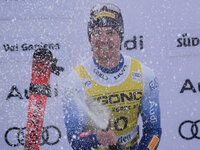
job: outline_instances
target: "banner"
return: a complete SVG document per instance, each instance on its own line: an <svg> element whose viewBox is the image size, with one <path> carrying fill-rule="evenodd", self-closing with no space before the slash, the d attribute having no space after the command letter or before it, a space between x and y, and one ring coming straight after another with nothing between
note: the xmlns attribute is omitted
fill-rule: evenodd
<svg viewBox="0 0 200 150"><path fill-rule="evenodd" d="M196 0L191 0L188 2L170 0L166 1L149 0L148 2L143 0L134 1L130 0L95 0L91 1L85 0L50 0L46 1L36 0L4 0L0 2L0 109L0 138L1 136L0 146L2 149L9 150L17 149L22 150L24 147L25 128L27 119L29 92L29 86L31 78L32 57L34 50L40 47L45 47L52 51L57 66L64 68L64 71L59 71L60 75L52 74L50 82L51 90L51 97L47 97L47 103L46 108L40 150L52 149L56 150L65 149L70 150L63 118L62 103L59 99L58 80L62 74L69 74L75 66L92 56L91 46L88 39L87 26L90 10L95 4L109 2L115 4L120 8L123 16L125 32L123 41L121 45L121 53L128 55L140 61L152 69L155 73L159 81L160 93L161 120L162 134L158 150L186 150L190 149L194 150L198 150L200 146L200 125L199 108L200 104L199 95L200 90L199 65L200 50L199 49L199 37L200 39L199 19L200 15L199 8L200 1ZM140 127L140 134L142 134L142 121L140 117L139 123Z"/></svg>
<svg viewBox="0 0 200 150"><path fill-rule="evenodd" d="M1 3L0 16L0 20L10 20L14 21L19 19L23 20L35 18L42 18L40 19L49 18L68 18L68 13L72 8L67 7L69 1L63 0L49 0L45 1L37 0L1 0L0 5Z"/></svg>
<svg viewBox="0 0 200 150"><path fill-rule="evenodd" d="M68 32L64 29L67 29L67 20L28 20L26 21L17 21L13 22L7 21L1 21L1 27L0 31L2 36L0 47L0 66L1 70L0 79L0 93L1 97L0 106L0 112L1 116L0 123L1 127L0 132L1 139L0 146L7 150L18 149L24 149L28 108L29 98L29 88L30 84L33 53L37 48L47 48L52 51L54 59L54 69L58 69L57 72L52 73L50 83L51 93L47 100L45 115L41 139L41 145L40 149L47 149L51 148L60 150L65 148L70 149L66 135L66 130L64 124L62 106L61 100L57 99L59 92L57 82L59 75L63 73L63 70L67 72L69 71L68 63L70 55L68 54L65 37ZM62 68L60 71L58 68Z"/></svg>

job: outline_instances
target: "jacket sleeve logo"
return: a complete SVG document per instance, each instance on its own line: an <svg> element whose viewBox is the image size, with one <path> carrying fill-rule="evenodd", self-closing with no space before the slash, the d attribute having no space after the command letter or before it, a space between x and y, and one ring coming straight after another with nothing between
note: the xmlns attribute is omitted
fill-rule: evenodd
<svg viewBox="0 0 200 150"><path fill-rule="evenodd" d="M132 80L137 82L141 82L141 73L139 72L132 71Z"/></svg>

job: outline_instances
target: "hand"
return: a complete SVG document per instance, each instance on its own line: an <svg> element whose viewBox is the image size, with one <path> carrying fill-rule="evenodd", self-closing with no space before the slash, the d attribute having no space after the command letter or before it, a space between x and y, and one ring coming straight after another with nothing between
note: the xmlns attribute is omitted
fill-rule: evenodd
<svg viewBox="0 0 200 150"><path fill-rule="evenodd" d="M117 142L117 138L115 134L112 130L109 130L105 132L101 130L98 130L96 135L97 137L98 142L102 145L105 146L111 145L115 145Z"/></svg>

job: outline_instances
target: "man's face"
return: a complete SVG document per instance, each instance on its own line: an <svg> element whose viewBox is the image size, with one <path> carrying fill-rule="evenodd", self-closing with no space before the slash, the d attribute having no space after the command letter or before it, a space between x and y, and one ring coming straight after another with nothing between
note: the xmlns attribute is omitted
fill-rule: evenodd
<svg viewBox="0 0 200 150"><path fill-rule="evenodd" d="M120 43L121 43L119 34L115 30L110 27L98 27L94 29L91 35L91 44L94 56L99 58L102 59L108 59L116 55L113 54L120 52Z"/></svg>

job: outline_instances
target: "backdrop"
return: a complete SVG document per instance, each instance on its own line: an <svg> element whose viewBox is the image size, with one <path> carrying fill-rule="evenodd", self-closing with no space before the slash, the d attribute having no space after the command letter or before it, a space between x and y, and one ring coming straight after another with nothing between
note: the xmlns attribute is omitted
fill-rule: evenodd
<svg viewBox="0 0 200 150"><path fill-rule="evenodd" d="M0 3L0 140L0 146L2 150L22 150L24 143L24 136L27 117L29 98L29 86L31 78L32 57L34 50L40 47L46 47L50 49L57 60L56 65L64 68L64 72L61 71L60 74L69 73L74 67L92 54L90 45L87 34L87 23L89 16L90 9L98 3L109 2L113 3L121 8L125 26L125 33L124 40L122 44L122 53L135 58L153 69L159 80L160 90L161 124L163 132L158 150L198 150L200 146L200 98L199 94L200 90L199 66L200 52L200 45L199 41L200 35L200 0L166 0L162 1L154 0L85 0L24 0L1 0ZM50 83L52 92L47 101L44 122L44 127L47 131L43 133L40 150L58 150L71 149L68 143L63 119L62 104L58 98L59 92L57 89L59 76L52 73ZM142 126L141 118L139 122Z"/></svg>

